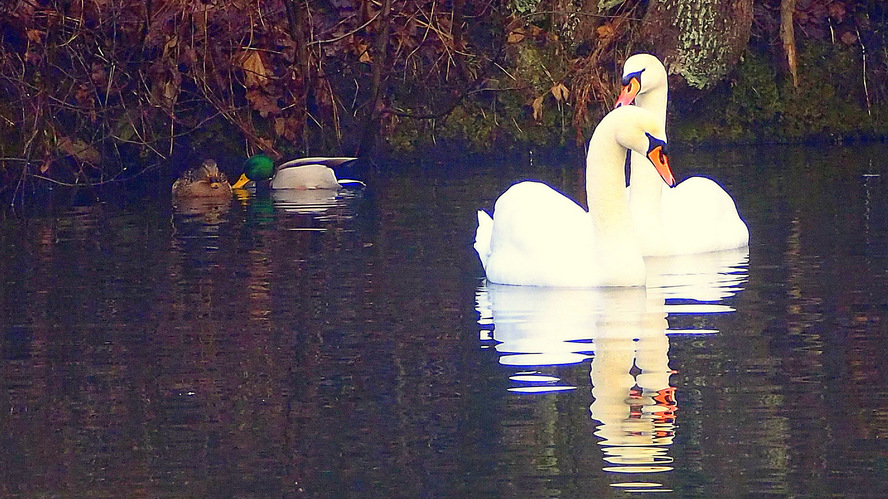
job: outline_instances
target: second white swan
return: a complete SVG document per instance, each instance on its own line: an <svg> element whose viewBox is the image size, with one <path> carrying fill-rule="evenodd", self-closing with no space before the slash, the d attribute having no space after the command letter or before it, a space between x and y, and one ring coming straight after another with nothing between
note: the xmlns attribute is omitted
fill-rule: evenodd
<svg viewBox="0 0 888 499"><path fill-rule="evenodd" d="M631 216L642 243L642 250L645 256L680 255L741 248L748 245L749 235L747 225L741 220L732 197L713 180L697 176L686 179L672 189L664 188L659 178L648 168L644 157L633 153L631 157L629 200ZM636 54L625 61L623 75L623 89L616 103L617 107L632 103L651 111L665 127L668 95L667 75L664 65L655 57L648 54Z"/></svg>

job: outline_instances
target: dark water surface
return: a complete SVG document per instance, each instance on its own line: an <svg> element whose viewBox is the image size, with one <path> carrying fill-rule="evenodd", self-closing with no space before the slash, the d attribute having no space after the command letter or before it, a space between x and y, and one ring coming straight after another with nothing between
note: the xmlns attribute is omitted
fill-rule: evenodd
<svg viewBox="0 0 888 499"><path fill-rule="evenodd" d="M30 496L594 497L621 496L645 491L687 496L882 496L888 490L888 146L752 149L677 152L671 160L679 178L705 172L731 191L751 232L750 250L698 258L649 261L649 288L608 291L548 290L487 286L472 247L476 208L486 206L516 179L540 178L573 195L582 192L582 174L567 162L482 163L467 160L383 174L365 191L333 198L259 195L224 206L170 207L168 198L123 205L100 203L27 218L9 217L0 224L0 495Z"/></svg>

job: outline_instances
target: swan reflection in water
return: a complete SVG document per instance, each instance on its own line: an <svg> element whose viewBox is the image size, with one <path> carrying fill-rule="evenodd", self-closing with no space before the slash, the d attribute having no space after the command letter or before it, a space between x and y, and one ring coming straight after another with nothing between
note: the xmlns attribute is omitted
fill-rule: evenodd
<svg viewBox="0 0 888 499"><path fill-rule="evenodd" d="M666 472L673 468L668 448L673 442L677 404L675 389L670 383L669 334L712 334L714 330L670 330L666 319L669 314L703 314L733 311L724 301L741 290L747 276L748 249L679 257L647 259L648 287L580 289L487 284L478 290L477 301L483 342L494 342L500 364L520 369L510 378L515 385L509 391L521 393L548 393L577 389L558 378L534 368L580 363L591 358L591 418L599 422L595 432L603 451L604 471L625 474ZM612 485L628 491L664 490L659 483L623 481Z"/></svg>

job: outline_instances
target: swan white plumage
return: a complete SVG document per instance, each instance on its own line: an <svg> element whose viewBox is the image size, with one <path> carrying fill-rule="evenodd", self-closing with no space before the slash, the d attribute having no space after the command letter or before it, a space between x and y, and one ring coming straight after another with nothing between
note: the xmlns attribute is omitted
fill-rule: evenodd
<svg viewBox="0 0 888 499"><path fill-rule="evenodd" d="M740 248L748 246L749 234L747 226L741 219L731 196L713 180L703 177L693 177L686 179L673 188L665 188L659 178L644 163L648 160L633 152L630 161L629 204L633 222L642 240L642 248L644 256L657 256L699 253ZM647 54L635 54L625 61L623 75L623 89L616 103L617 107L633 103L648 110L658 117L665 128L668 93L667 74L664 66L655 56Z"/></svg>
<svg viewBox="0 0 888 499"><path fill-rule="evenodd" d="M659 138L665 135L663 124L651 112L636 106L624 106L611 112L601 120L591 138L586 163L586 186L589 211L583 210L578 204L544 184L532 181L521 182L512 186L496 200L492 219L485 211L479 211L475 245L489 281L502 284L577 287L618 286L639 286L645 284L645 269L640 246L631 222L625 191L624 164L627 150L634 150L647 157L666 184L674 183L664 150L665 142Z"/></svg>

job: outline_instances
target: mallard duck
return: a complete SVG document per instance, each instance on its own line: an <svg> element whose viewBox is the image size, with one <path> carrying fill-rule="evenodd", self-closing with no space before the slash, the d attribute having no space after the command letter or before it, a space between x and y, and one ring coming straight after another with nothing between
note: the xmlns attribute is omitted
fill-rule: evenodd
<svg viewBox="0 0 888 499"><path fill-rule="evenodd" d="M225 174L219 170L216 161L208 158L197 168L185 172L172 184L172 194L174 198L230 198L232 194L231 187Z"/></svg>
<svg viewBox="0 0 888 499"><path fill-rule="evenodd" d="M270 181L271 189L298 189L302 190L317 189L335 190L344 185L353 184L364 185L362 181L355 180L337 179L332 168L357 159L350 157L322 157L300 158L283 163L275 170L273 162L266 154L259 154L251 157L245 162L243 174L232 187L236 189L242 188L251 181Z"/></svg>

